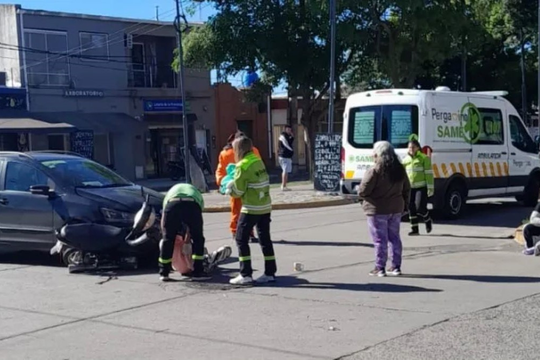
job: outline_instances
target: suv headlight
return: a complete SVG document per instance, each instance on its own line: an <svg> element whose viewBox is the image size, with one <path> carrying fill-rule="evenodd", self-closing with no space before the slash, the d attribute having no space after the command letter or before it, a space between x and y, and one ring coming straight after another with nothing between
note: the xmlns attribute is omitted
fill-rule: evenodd
<svg viewBox="0 0 540 360"><path fill-rule="evenodd" d="M132 224L134 218L134 214L105 208L100 208L101 212L104 217L104 219L108 222L118 223L119 222Z"/></svg>

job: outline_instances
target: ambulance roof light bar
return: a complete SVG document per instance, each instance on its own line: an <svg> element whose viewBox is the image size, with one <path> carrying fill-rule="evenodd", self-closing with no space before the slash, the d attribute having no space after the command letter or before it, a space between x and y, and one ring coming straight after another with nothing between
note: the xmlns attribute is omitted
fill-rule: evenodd
<svg viewBox="0 0 540 360"><path fill-rule="evenodd" d="M506 96L509 94L508 91L480 91L476 92L472 92L472 93L480 95L497 96L502 96L500 97Z"/></svg>

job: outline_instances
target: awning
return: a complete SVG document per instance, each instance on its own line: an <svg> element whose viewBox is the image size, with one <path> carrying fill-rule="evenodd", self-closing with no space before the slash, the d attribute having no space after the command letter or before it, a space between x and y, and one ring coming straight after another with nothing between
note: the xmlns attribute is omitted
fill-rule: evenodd
<svg viewBox="0 0 540 360"><path fill-rule="evenodd" d="M80 130L91 130L97 133L125 133L127 130L139 132L144 132L146 128L145 124L126 114L122 113L92 113L70 112L38 112L16 111L0 111L0 132L29 132L34 133L39 132L43 133L52 132L70 132Z"/></svg>
<svg viewBox="0 0 540 360"><path fill-rule="evenodd" d="M52 131L59 132L66 132L77 131L74 126L64 122L56 122L52 123L38 119L30 113L26 111L0 111L0 132L48 132Z"/></svg>

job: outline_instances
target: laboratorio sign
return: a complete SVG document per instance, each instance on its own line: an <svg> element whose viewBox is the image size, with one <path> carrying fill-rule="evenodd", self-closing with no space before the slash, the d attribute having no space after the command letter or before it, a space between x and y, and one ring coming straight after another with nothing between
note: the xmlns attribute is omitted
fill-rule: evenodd
<svg viewBox="0 0 540 360"><path fill-rule="evenodd" d="M64 93L64 97L89 97L100 98L104 97L104 92L99 90L65 90Z"/></svg>

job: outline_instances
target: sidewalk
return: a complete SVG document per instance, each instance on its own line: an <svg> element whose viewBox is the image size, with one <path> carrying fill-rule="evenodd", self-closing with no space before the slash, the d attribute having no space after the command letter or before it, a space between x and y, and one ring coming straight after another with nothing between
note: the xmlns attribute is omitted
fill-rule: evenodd
<svg viewBox="0 0 540 360"><path fill-rule="evenodd" d="M336 193L327 193L315 191L312 184L305 185L291 186L289 192L284 192L278 187L272 187L270 190L274 210L313 208L331 206L343 205L352 203L353 201L345 198ZM216 213L217 212L230 212L229 197L222 195L216 191L204 194L205 204L205 208L204 212Z"/></svg>
<svg viewBox="0 0 540 360"><path fill-rule="evenodd" d="M273 209L278 210L294 209L313 208L351 204L355 202L349 198L345 198L338 193L327 193L314 190L313 184L308 184L296 185L292 184L290 187L291 191L287 192L283 192L280 188L273 185L270 190L272 199ZM229 196L221 195L217 190L213 190L208 193L203 194L205 202L205 208L204 212L211 213L230 212ZM157 179L153 180L147 180L139 181L138 184L160 192L166 191L177 182L167 179Z"/></svg>
<svg viewBox="0 0 540 360"><path fill-rule="evenodd" d="M162 192L166 191L175 184L179 182L183 182L185 180L183 178L178 180L179 181L174 181L169 178L160 178L156 179L148 179L140 180L136 181L137 184L151 189L157 191ZM297 173L299 174L294 174L289 177L289 182L302 181L306 181L309 179L309 175L305 173ZM281 174L274 171L273 173L270 173L270 184L279 184L281 181ZM216 190L217 188L213 175L207 175L206 178L208 185L211 190Z"/></svg>

